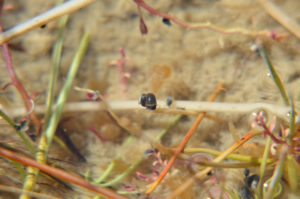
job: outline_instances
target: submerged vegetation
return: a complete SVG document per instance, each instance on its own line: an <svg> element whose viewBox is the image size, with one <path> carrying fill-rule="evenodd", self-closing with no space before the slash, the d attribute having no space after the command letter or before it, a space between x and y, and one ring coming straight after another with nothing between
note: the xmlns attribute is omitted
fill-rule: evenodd
<svg viewBox="0 0 300 199"><path fill-rule="evenodd" d="M234 3L225 0L208 3L203 1L171 1L164 4L170 9L209 6L232 10L239 9L260 9L270 15L286 29L279 30L266 29L257 31L251 26L228 28L216 25L212 22L191 23L204 17L178 11L174 15L162 8L156 10L154 2L160 5L157 1L129 0L116 3L90 0L72 0L64 2L59 0L57 6L25 22L6 29L5 18L18 7L1 1L0 40L3 51L3 64L8 72L1 76L0 114L1 118L0 139L0 197L9 198L99 198L242 198L283 198L299 194L300 180L300 122L298 113L299 93L290 88L291 82L299 80L300 71L296 70L290 77L281 79L282 66L273 66L272 46L283 48L289 38L294 39L294 48L299 48L299 24L270 0L260 0L255 3L247 2ZM40 27L56 33L50 55L51 71L47 75L48 89L39 82L21 75L15 62L14 49L20 49L19 55L29 53L22 49L22 37L30 30L34 31ZM99 23L111 30L116 29L118 34L112 36L107 33L111 46L115 37L125 35L126 44L131 45L128 38L136 40L137 44L129 54L126 46L111 50L118 53L112 62L107 45L101 52L108 56L105 67L101 66L101 75L97 75L95 63L98 44L95 40L97 31L75 26L79 15L91 3L97 5L104 4L117 6L117 10L108 14L117 15L118 20L103 15ZM226 60L234 51L243 56L243 65L261 64L266 66L257 69L255 75L271 76L274 96L268 97L268 91L258 92L258 100L248 100L246 95L254 91L248 85L260 79L243 78L253 74L251 69L246 72L245 68L223 64L224 58L219 57L219 61L211 66L212 60L218 60L218 54L225 54ZM165 50L163 40L170 39L163 32L173 30L175 38L188 33L196 36L190 41L184 37L178 39L182 46L189 44L185 53L176 48L170 50L170 56L162 57ZM205 40L202 50L197 44L199 31L209 31L205 35L216 34L216 42ZM136 28L128 33L122 32L124 27L116 20L133 21ZM169 29L159 32L157 22L153 22L153 17L161 19L159 25ZM146 65L141 61L132 62L139 56L147 57ZM234 102L231 97L237 90L241 92ZM290 50L292 59L300 53L296 50ZM239 47L252 42L251 50ZM83 25L97 23L83 19ZM191 67L186 67L189 59L193 60ZM20 39L18 44L11 42L13 38ZM53 26L50 22L55 19L59 22ZM71 48L77 44L76 52ZM201 87L193 86L205 82ZM79 34L72 37L74 31ZM198 67L200 61L204 66ZM14 86L17 94L12 92ZM243 75L242 81L237 80ZM75 16L69 16L73 11ZM183 57L187 62L181 62Z"/></svg>

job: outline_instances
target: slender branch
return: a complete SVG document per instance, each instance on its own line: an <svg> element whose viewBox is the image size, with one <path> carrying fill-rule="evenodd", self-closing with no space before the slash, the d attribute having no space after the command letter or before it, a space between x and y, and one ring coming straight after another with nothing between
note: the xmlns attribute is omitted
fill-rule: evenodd
<svg viewBox="0 0 300 199"><path fill-rule="evenodd" d="M0 44L4 44L3 43L8 41L15 37L16 37L33 29L41 26L57 18L66 14L68 14L86 6L95 1L96 0L70 0L68 1L67 1L61 5L53 8L27 21L15 26L0 34Z"/></svg>

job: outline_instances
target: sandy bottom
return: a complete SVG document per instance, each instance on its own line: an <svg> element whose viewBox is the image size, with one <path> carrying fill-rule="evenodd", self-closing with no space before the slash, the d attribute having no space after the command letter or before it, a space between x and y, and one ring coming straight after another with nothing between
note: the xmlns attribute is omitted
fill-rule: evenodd
<svg viewBox="0 0 300 199"><path fill-rule="evenodd" d="M219 83L225 83L225 90L216 98L217 102L263 102L281 105L284 104L279 93L268 73L266 65L256 52L250 49L254 43L260 41L265 44L273 63L289 93L295 101L295 105L300 105L300 58L299 53L300 41L269 16L256 0L240 0L236 1L224 0L219 1L195 0L184 1L180 0L146 1L154 8L162 12L174 15L189 23L209 22L226 29L238 27L253 31L268 30L277 30L288 35L278 42L266 37L257 39L242 35L225 35L207 29L191 30L185 29L171 22L171 26L162 23L162 19L142 10L143 17L148 28L148 34L142 36L139 30L139 21L136 4L129 0L116 1L102 0L71 14L64 36L64 47L57 88L57 94L65 80L68 69L84 32L88 31L92 35L87 53L80 68L74 85L81 87L98 90L110 100L138 100L141 94L151 92L155 93L157 99L166 100L168 96L175 100L206 101ZM97 179L113 160L118 165L105 181L108 181L119 174L143 155L145 151L153 146L149 141L157 136L173 119L173 115L157 114L147 110L139 111L134 110L118 113L120 120L140 134L127 143L129 134L125 132L104 112L89 112L64 116L66 120L60 124L59 132L64 130L88 162L82 163L77 156L64 150L57 144L53 144L50 155L61 167L85 175L88 171L91 179ZM23 49L12 48L11 52L16 72L29 93L39 93L35 100L35 104L44 104L52 65L51 56L52 48L55 41L58 21L48 23L46 28L34 30L8 42ZM228 128L228 122L232 123L241 136L250 130L251 114L240 114L226 113L218 114L210 113L214 119L204 119L186 147L205 147L222 151L233 144L234 140ZM3 27L8 28L53 7L53 2L32 0L24 1L10 1L16 8L3 14ZM166 180L153 194L153 198L164 198L192 175L187 163L179 161ZM145 190L150 183L136 176L135 171L150 175L153 171L152 164L155 158L145 158L141 165L127 177L111 187L113 189L124 190L124 186L129 186L134 190ZM38 183L38 189L43 192L64 198L92 198L92 194L78 188L71 191L58 183L49 182L49 179L41 179ZM193 123L196 117L189 116L174 127L164 136L161 143L168 147L177 146ZM243 182L243 169L215 170L220 184L230 187L240 187ZM12 107L21 106L23 102L15 88L11 87L0 93L1 104ZM128 58L124 70L128 76L126 78L126 87L120 83L120 74L117 67L110 63L121 58L118 48L123 48ZM295 19L299 21L300 1L276 1L285 12ZM181 198L208 198L207 191L214 186L209 185L202 189L203 185L197 183ZM5 123L1 121L0 135L1 139L16 145L20 140ZM7 178L0 176L0 183L22 188L19 177ZM4 84L10 81L3 58L0 61L0 83ZM82 101L87 99L83 93L72 90L68 101ZM103 139L97 139L89 129L93 126ZM6 171L10 164L6 163L0 170ZM134 194L128 198L143 198L139 195ZM252 156L257 148L246 152ZM257 173L258 169L253 168L250 173ZM9 171L12 176L17 176L15 171ZM170 157L164 154L163 159Z"/></svg>

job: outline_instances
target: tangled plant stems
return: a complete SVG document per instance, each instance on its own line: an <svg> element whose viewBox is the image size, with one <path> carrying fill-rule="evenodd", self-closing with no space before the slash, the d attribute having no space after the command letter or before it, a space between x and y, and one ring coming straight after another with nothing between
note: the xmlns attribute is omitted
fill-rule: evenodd
<svg viewBox="0 0 300 199"><path fill-rule="evenodd" d="M271 122L269 129L264 122L264 118L262 117L258 118L258 126L261 126L264 130L264 134L266 134L273 140L273 144L277 148L272 152L279 155L279 159L277 163L272 177L268 180L270 183L265 183L264 186L263 198L273 198L281 193L281 184L280 182L283 175L288 183L291 190L294 191L299 187L300 176L296 172L300 170L299 159L299 148L297 148L299 139L299 134L296 134L296 131L298 131L299 125L296 118L296 114L294 103L292 98L287 96L286 91L283 85L281 80L271 62L263 46L258 44L258 50L261 56L264 60L272 76L273 80L279 91L286 105L291 105L289 114L290 118L289 123L289 128L285 129L281 126L281 134L280 139L277 138L272 134L273 126L275 126L275 122ZM264 161L261 166L261 173L264 173L265 165ZM266 159L268 150L265 150L264 159ZM266 146L269 145L269 140L268 140ZM296 123L298 127L296 129ZM260 191L258 188L258 194Z"/></svg>
<svg viewBox="0 0 300 199"><path fill-rule="evenodd" d="M214 25L208 22L199 24L189 24L181 20L174 16L159 12L148 5L145 1L141 0L133 0L138 6L138 10L140 21L140 29L142 34L147 34L148 30L146 25L142 17L141 12L141 7L148 11L154 15L161 17L169 24L171 21L187 29L207 29L224 34L239 34L252 37L257 37L261 36L271 38L275 40L279 40L287 35L283 33L279 33L275 31L265 30L256 32L254 31L250 31L240 28L224 29ZM15 26L0 34L0 45L8 41L15 37L16 37L33 29L41 26L63 15L68 14L88 5L96 0L71 0L62 4L27 21ZM280 18L285 18L282 23L287 25L288 29L290 30L299 37L299 25L293 26L295 22L293 24L290 18L284 17L280 17L281 12L275 12L272 16L280 21ZM271 14L273 9L272 9L270 5L261 0L261 2L265 9ZM298 27L295 31L293 27Z"/></svg>
<svg viewBox="0 0 300 199"><path fill-rule="evenodd" d="M254 137L258 135L261 135L261 132L257 131L258 132L252 131L250 131L246 134L239 140L230 147L223 152L212 161L212 162L216 163L220 163L222 161L229 155L240 147L245 143ZM207 174L213 170L213 167L206 167L206 168L202 170L197 173L178 188L174 193L170 195L169 199L174 199L178 196L182 194L187 188L191 186L197 181L201 179L207 175Z"/></svg>
<svg viewBox="0 0 300 199"><path fill-rule="evenodd" d="M73 183L74 184L84 187L90 190L112 199L125 199L125 197L119 195L107 189L96 186L93 185L78 177L72 175L62 170L52 167L49 166L45 164L42 164L36 161L19 154L10 151L1 147L0 148L0 156L16 161L28 166L36 168L46 173L50 174L59 178Z"/></svg>
<svg viewBox="0 0 300 199"><path fill-rule="evenodd" d="M208 22L206 23L193 24L189 24L179 19L175 16L159 12L150 6L143 0L132 0L138 5L138 9L143 8L152 14L161 17L166 24L170 24L170 22L173 22L182 27L188 29L207 29L224 34L239 34L252 37L257 37L261 36L271 38L275 40L279 40L281 38L287 36L284 34L277 33L274 31L266 30L255 32L257 31L250 31L240 28L225 29L212 24ZM140 24L140 26L146 26L143 20L142 20ZM139 14L141 12L138 10ZM141 30L142 34L145 34L142 32ZM141 16L140 14L138 15Z"/></svg>
<svg viewBox="0 0 300 199"><path fill-rule="evenodd" d="M36 154L37 161L45 165L47 161L47 155L51 144L53 139L62 113L62 109L65 103L73 81L74 80L82 59L87 49L88 44L89 40L89 33L85 33L83 36L78 49L69 70L68 76L57 100L57 107L53 113L50 118L49 123L46 129L43 133L40 139L38 148L40 149ZM33 191L35 183L35 178L38 174L38 172L28 167L27 171L27 175L25 181L23 185L23 189L27 191ZM25 195L22 195L21 198L29 198Z"/></svg>
<svg viewBox="0 0 300 199"><path fill-rule="evenodd" d="M167 174L168 172L171 168L180 152L182 152L185 146L188 142L191 137L205 116L207 114L204 112L205 113L200 113L197 118L193 125L187 133L180 145L177 147L175 152L171 159L169 161L167 165L164 169L160 174L156 181L154 182L146 192L147 195L151 194L158 185L164 178ZM219 84L218 86L210 97L209 100L210 102L214 101L220 91L223 89L224 85L225 84Z"/></svg>
<svg viewBox="0 0 300 199"><path fill-rule="evenodd" d="M175 101L171 108L161 99L157 103L157 109L152 113L176 114L193 115L198 116L196 121L180 145L173 150L173 155L165 168L158 178L146 193L150 194L160 182L168 172L172 165L181 153L189 152L183 150L195 130L207 112L247 113L260 110L272 113L290 123L290 130L286 137L281 139L274 136L272 125L268 126L262 118L258 118L259 125L263 129L260 131L251 131L225 151L218 154L217 158L210 162L197 162L206 168L200 171L175 191L171 198L179 196L181 192L198 180L202 180L214 167L242 167L242 163L238 165L220 164L224 158L241 158L232 153L247 141L258 135L263 134L267 135L267 142L263 159L259 158L254 162L248 161L245 165L250 165L250 163L261 164L261 175L262 177L268 163L272 163L278 159L272 158L268 158L269 148L272 141L282 147L278 150L279 156L272 178L269 179L268 188L263 190L267 198L272 198L276 189L280 183L281 178L287 169L288 180L289 184L293 190L297 188L297 178L293 178L293 174L297 173L299 167L295 166L294 152L298 152L300 150L295 150L291 153L295 137L295 124L299 124L299 121L294 110L292 101L288 97L278 76L271 63L264 50L260 47L259 52L267 64L274 80L282 95L286 105L292 105L291 112L289 107L260 103L247 104L239 103L191 102L193 101ZM38 113L46 113L46 120L42 137L39 144L39 153L36 154L36 158L40 163L0 147L0 155L9 159L21 162L23 164L28 165L28 174L24 184L23 194L24 198L31 193L32 188L35 181L34 176L37 172L33 168L37 168L52 175L56 175L60 178L87 188L110 198L125 198L108 190L91 185L83 180L42 163L47 163L47 153L50 147L58 123L63 112L73 112L103 110L114 116L112 111L121 110L134 110L143 109L137 103L137 101L120 101L100 103L98 102L78 102L66 104L66 97L76 73L75 71L68 79L67 82L61 92L56 105L54 107L52 102L47 103L47 106L38 106L34 107L33 97L29 95L16 76L7 44L3 43L14 37L46 23L58 17L74 11L95 1L93 0L72 0L50 10L22 24L16 26L3 33L1 24L0 44L3 44L3 49L7 66L11 79L11 84L15 86L21 94L26 104L26 109L15 108L6 110L2 107L8 115L13 117L30 113L30 118L34 123L39 132L41 125L35 114ZM147 34L148 30L142 15L142 8L148 11L152 14L161 17L166 25L170 25L174 23L186 29L198 29L205 28L223 34L239 34L251 37L257 37L261 36L270 38L275 40L280 39L281 35L274 31L269 30L254 32L239 28L225 29L216 26L209 23L195 24L189 24L181 20L174 16L159 12L151 7L144 0L133 0L138 8L138 14L140 22L140 29L142 34ZM269 0L259 1L269 13L295 35L300 31L295 31L298 26L292 21L282 15L283 13L273 7ZM121 78L121 84L125 90L125 75L123 67L128 60L123 49L120 48L121 58L113 63L118 66ZM118 182L130 173L142 160L142 158L128 168L125 173L101 185L103 186L109 186ZM50 99L55 87L55 81L57 74L54 73L50 89ZM107 177L113 166L112 166L96 181L100 183ZM57 57L60 57L62 48L61 41L58 40L58 49ZM1 116L13 126L15 126L2 111ZM211 101L215 98L220 89L219 87L210 100ZM62 22L62 27L67 22L67 16ZM287 112L290 112L291 118L287 117ZM140 172L139 177L146 179ZM120 124L117 117L113 118ZM155 169L156 174L160 173ZM195 150L202 151L199 148Z"/></svg>
<svg viewBox="0 0 300 199"><path fill-rule="evenodd" d="M9 51L8 45L7 43L3 43L2 46L5 60L7 69L9 73L9 75L11 79L11 83L6 85L14 85L18 91L21 95L25 103L27 110L27 114L31 115L30 116L30 117L35 125L36 131L36 135L38 136L40 132L41 128L41 124L38 118L34 112L34 103L32 98L28 93L18 78L14 70L14 69L10 52ZM1 7L0 8L0 32L3 33L2 20L2 11L3 1L1 0L0 3ZM4 89L6 87L5 85Z"/></svg>
<svg viewBox="0 0 300 199"><path fill-rule="evenodd" d="M111 186L115 184L120 182L120 181L131 173L135 169L136 169L139 164L143 162L145 154L149 154L145 152L141 154L141 158L138 159L133 163L121 174L117 176L113 179L105 183L100 184L101 182L105 180L112 171L115 166L116 166L115 161L112 161L100 178L97 179L93 182L95 183L105 187L106 186ZM182 117L182 115L176 115L168 126L160 132L160 134L156 137L155 141L159 142L164 135L170 130L170 128L176 125ZM127 194L131 194L136 190L131 186L125 185L125 189L127 190ZM128 145L133 142L133 136L131 136L126 140L125 144ZM115 160L120 158L121 154L118 153L114 159L116 159ZM150 152L152 153L153 151L151 148ZM140 193L144 191L138 191ZM138 175L138 172L135 173Z"/></svg>
<svg viewBox="0 0 300 199"><path fill-rule="evenodd" d="M36 151L34 147L34 145L31 140L27 135L27 134L22 131L20 127L16 124L15 123L11 118L7 116L4 112L0 110L0 114L1 118L3 118L11 127L15 129L17 133L29 150L34 154Z"/></svg>
<svg viewBox="0 0 300 199"><path fill-rule="evenodd" d="M57 35L57 39L54 45L54 48L52 56L53 64L51 72L50 77L47 95L46 105L47 109L45 113L45 119L44 126L43 124L44 129L47 128L50 117L52 113L52 109L51 108L54 102L54 97L55 93L56 83L58 75L62 52L63 46L63 38L65 27L68 21L69 15L64 15L59 21ZM59 4L63 3L63 0L61 0L57 3Z"/></svg>

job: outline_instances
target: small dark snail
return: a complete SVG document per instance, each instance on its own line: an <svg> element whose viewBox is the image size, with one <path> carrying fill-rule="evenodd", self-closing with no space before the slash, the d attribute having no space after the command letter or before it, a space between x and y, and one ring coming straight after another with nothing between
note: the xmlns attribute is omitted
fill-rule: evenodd
<svg viewBox="0 0 300 199"><path fill-rule="evenodd" d="M259 176L255 174L251 174L253 175L249 176L249 172L250 173L249 169L246 168L244 172L245 177L244 181L244 185L243 186L239 188L239 195L241 198L242 199L254 199L254 192L257 187L259 179Z"/></svg>
<svg viewBox="0 0 300 199"><path fill-rule="evenodd" d="M165 18L163 18L162 21L165 25L170 26L171 26L171 23L169 19Z"/></svg>
<svg viewBox="0 0 300 199"><path fill-rule="evenodd" d="M170 106L172 105L173 101L171 98L171 97L168 96L166 102L167 106L171 107Z"/></svg>
<svg viewBox="0 0 300 199"><path fill-rule="evenodd" d="M139 99L139 104L143 105L141 106L148 108L146 109L155 110L157 105L157 104L155 95L153 93L149 93L147 94L142 94Z"/></svg>

